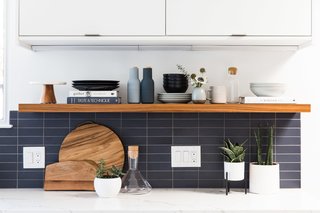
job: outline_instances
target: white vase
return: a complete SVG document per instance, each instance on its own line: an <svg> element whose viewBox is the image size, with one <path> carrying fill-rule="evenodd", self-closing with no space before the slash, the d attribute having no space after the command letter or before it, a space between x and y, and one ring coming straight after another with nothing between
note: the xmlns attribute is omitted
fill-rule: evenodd
<svg viewBox="0 0 320 213"><path fill-rule="evenodd" d="M239 181L244 180L245 168L245 162L224 162L224 177L226 180L226 174L228 171L228 180L233 181Z"/></svg>
<svg viewBox="0 0 320 213"><path fill-rule="evenodd" d="M278 163L274 163L274 165L258 165L255 163L250 163L249 174L249 190L251 193L264 194L274 194L279 192L280 186L280 174L279 165Z"/></svg>
<svg viewBox="0 0 320 213"><path fill-rule="evenodd" d="M192 92L192 100L194 104L204 104L206 101L206 93L204 88L200 87L195 87Z"/></svg>
<svg viewBox="0 0 320 213"><path fill-rule="evenodd" d="M119 177L115 178L95 178L94 181L94 186L95 190L99 197L103 197L108 198L117 196L120 191L121 187L121 178Z"/></svg>

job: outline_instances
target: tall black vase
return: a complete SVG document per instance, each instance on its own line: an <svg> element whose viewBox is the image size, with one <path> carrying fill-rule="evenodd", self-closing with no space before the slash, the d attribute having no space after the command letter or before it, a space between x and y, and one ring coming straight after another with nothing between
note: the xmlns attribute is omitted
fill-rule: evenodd
<svg viewBox="0 0 320 213"><path fill-rule="evenodd" d="M144 68L143 71L143 78L140 84L140 93L141 103L146 104L150 104L154 103L154 82L152 78L152 68Z"/></svg>

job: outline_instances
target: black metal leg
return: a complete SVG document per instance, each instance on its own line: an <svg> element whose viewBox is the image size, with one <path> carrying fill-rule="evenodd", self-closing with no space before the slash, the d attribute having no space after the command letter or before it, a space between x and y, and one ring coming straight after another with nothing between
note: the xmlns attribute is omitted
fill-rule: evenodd
<svg viewBox="0 0 320 213"><path fill-rule="evenodd" d="M244 185L245 189L245 194L247 194L247 178L245 178L245 187Z"/></svg>
<svg viewBox="0 0 320 213"><path fill-rule="evenodd" d="M228 179L228 172L226 172L226 177L225 184L226 194L227 196L229 191L228 186L229 188Z"/></svg>

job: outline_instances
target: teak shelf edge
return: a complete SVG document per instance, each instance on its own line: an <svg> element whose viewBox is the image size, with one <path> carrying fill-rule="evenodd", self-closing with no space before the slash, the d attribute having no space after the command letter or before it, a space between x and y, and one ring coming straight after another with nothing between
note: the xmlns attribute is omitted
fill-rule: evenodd
<svg viewBox="0 0 320 213"><path fill-rule="evenodd" d="M311 104L19 104L19 112L168 112L166 113L175 112L220 112L255 113L288 113L307 112L311 112Z"/></svg>

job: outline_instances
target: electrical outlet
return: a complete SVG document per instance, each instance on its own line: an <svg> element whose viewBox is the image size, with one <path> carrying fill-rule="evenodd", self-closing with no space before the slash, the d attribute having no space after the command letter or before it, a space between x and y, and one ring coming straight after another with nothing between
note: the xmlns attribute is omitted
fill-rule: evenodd
<svg viewBox="0 0 320 213"><path fill-rule="evenodd" d="M201 146L171 146L171 167L201 167Z"/></svg>
<svg viewBox="0 0 320 213"><path fill-rule="evenodd" d="M45 168L45 147L23 147L23 168L27 169L34 168Z"/></svg>

